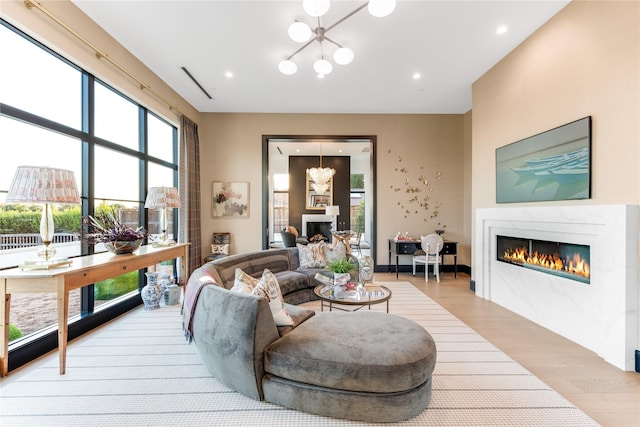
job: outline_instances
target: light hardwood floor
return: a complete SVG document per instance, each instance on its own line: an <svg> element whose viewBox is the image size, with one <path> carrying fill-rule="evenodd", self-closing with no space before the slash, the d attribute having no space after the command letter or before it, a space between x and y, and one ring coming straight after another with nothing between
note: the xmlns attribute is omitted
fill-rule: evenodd
<svg viewBox="0 0 640 427"><path fill-rule="evenodd" d="M460 272L455 280L452 273L442 273L440 284L431 276L428 283L424 282L424 273L418 273L415 278L409 273L400 273L397 280L410 282L504 352L538 377L603 426L609 427L640 427L640 373L623 371L604 361L594 353L492 302L476 297L469 287L470 276ZM396 274L376 273L373 279L379 281L396 281Z"/></svg>

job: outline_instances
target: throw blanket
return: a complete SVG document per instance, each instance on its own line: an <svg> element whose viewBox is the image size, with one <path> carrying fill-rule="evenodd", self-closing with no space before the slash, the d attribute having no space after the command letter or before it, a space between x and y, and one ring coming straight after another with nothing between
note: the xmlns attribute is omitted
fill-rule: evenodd
<svg viewBox="0 0 640 427"><path fill-rule="evenodd" d="M182 309L181 313L183 317L182 325L185 337L190 344L193 338L193 332L192 325L195 308L200 294L204 286L210 284L217 285L210 276L202 275L192 275L189 279L186 286Z"/></svg>

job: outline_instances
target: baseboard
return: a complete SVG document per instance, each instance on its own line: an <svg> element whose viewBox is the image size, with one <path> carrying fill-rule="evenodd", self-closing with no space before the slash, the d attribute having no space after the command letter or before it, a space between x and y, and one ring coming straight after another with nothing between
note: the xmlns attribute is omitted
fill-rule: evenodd
<svg viewBox="0 0 640 427"><path fill-rule="evenodd" d="M394 273L395 271L395 265L376 265L374 272L387 273L385 272ZM457 273L465 273L471 276L471 268L466 265L460 265L460 263L457 267ZM412 265L398 265L398 272L403 273L412 273ZM452 265L443 265L441 271L447 273L452 273L455 271L455 267ZM424 265L417 265L416 272L424 273Z"/></svg>

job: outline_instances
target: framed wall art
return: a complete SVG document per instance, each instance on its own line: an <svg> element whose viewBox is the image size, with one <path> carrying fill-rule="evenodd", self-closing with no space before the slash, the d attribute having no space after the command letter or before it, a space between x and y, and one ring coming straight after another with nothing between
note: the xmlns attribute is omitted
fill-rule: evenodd
<svg viewBox="0 0 640 427"><path fill-rule="evenodd" d="M214 181L212 184L212 216L215 218L249 218L249 182L236 182Z"/></svg>
<svg viewBox="0 0 640 427"><path fill-rule="evenodd" d="M496 203L503 203L584 199L590 198L591 168L591 116L584 118L496 149Z"/></svg>

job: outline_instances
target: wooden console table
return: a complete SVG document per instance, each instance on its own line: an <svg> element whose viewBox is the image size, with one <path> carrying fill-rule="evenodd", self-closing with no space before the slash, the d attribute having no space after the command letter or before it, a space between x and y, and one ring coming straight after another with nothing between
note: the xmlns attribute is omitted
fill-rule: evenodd
<svg viewBox="0 0 640 427"><path fill-rule="evenodd" d="M57 294L59 364L60 374L64 374L66 369L66 359L69 291L87 286L91 284L166 261L182 257L181 268L179 278L186 279L187 248L189 244L183 243L170 246L155 248L151 245L142 246L133 254L114 255L108 252L94 255L72 258L70 266L47 270L40 270L22 271L19 267L0 271L0 286L4 303L0 305L0 337L2 346L0 350L0 377L8 375L8 346L11 293L42 293L51 292Z"/></svg>
<svg viewBox="0 0 640 427"><path fill-rule="evenodd" d="M413 255L417 250L421 249L421 240L403 240L389 239L389 250L388 273L390 271L392 260L392 254L395 254L395 268L396 276L398 279L398 260L400 255ZM443 262L442 266L444 266L444 255L450 255L454 257L454 277L457 277L457 242L449 241L444 241L443 248L440 253L443 257Z"/></svg>

